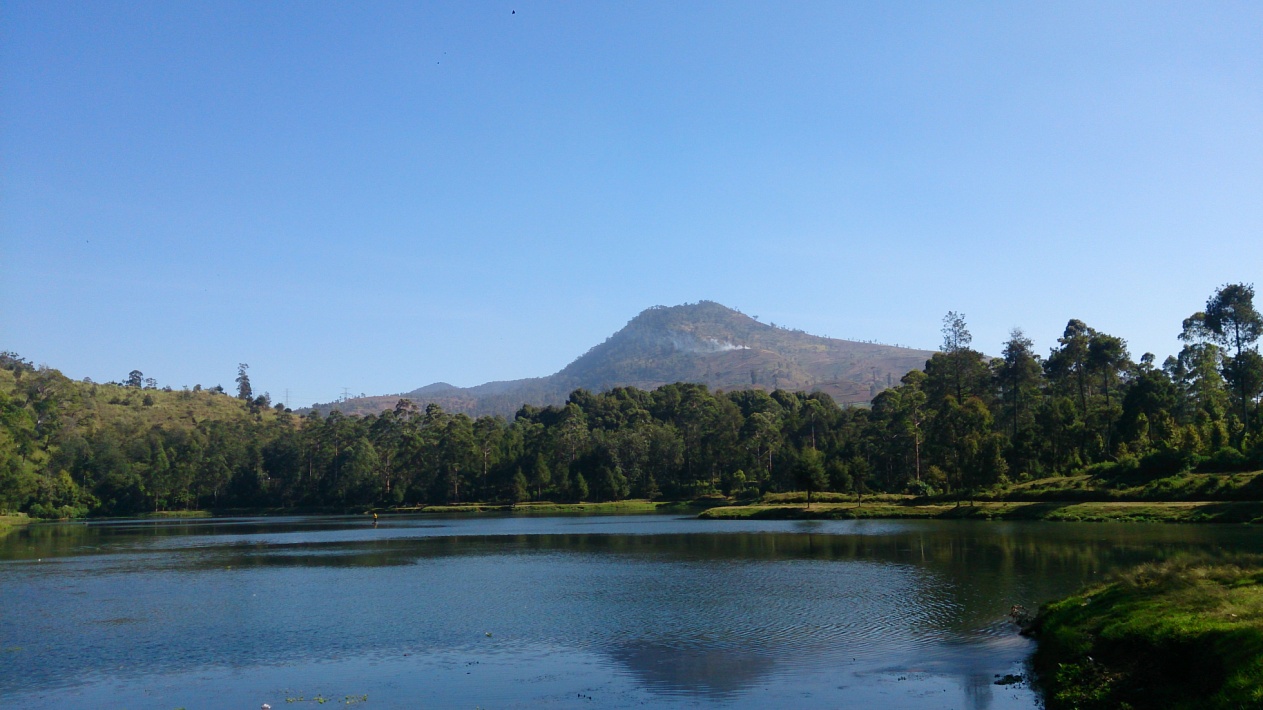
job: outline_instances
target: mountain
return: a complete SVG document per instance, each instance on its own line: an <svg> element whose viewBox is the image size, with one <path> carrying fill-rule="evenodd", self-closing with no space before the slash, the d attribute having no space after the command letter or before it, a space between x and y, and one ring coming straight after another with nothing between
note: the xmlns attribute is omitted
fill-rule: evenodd
<svg viewBox="0 0 1263 710"><path fill-rule="evenodd" d="M510 417L524 404L540 406L563 403L573 390L583 388L595 392L626 386L648 389L675 382L700 382L714 389L778 389L826 392L842 405L869 402L880 390L897 383L909 370L921 368L933 352L894 346L827 338L763 323L718 303L706 301L671 307L657 306L643 311L620 330L552 376L493 382L464 389L440 382L399 395L354 398L315 406L324 413L336 408L346 414L366 414L391 408L403 396L422 406L433 402L452 412L463 412L471 415L498 414Z"/></svg>

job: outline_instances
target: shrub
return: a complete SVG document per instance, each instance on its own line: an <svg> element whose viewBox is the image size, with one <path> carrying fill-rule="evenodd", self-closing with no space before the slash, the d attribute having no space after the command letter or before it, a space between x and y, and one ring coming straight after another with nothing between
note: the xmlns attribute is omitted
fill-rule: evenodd
<svg viewBox="0 0 1263 710"><path fill-rule="evenodd" d="M1195 463L1192 454L1174 449L1159 449L1148 454L1141 458L1138 465L1138 473L1144 478L1159 478L1190 471L1193 469Z"/></svg>
<svg viewBox="0 0 1263 710"><path fill-rule="evenodd" d="M35 503L30 507L29 514L32 518L51 519L81 518L87 516L88 512L87 508L83 506L62 505L62 506L47 505L40 503Z"/></svg>
<svg viewBox="0 0 1263 710"><path fill-rule="evenodd" d="M923 480L915 480L908 483L907 490L909 494L920 497L929 497L938 495L939 491L927 481Z"/></svg>
<svg viewBox="0 0 1263 710"><path fill-rule="evenodd" d="M1250 459L1233 447L1226 446L1219 449L1210 456L1202 460L1198 466L1198 471L1211 472L1221 472L1244 471L1251 469Z"/></svg>

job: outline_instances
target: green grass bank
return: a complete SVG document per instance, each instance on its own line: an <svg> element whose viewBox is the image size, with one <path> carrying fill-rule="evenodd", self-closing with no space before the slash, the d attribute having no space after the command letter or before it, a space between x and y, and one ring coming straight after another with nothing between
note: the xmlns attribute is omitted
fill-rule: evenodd
<svg viewBox="0 0 1263 710"><path fill-rule="evenodd" d="M1127 472L1108 474L1103 472L1049 477L1001 485L979 493L980 500L1035 501L1133 501L1204 501L1263 500L1263 471L1233 472L1202 472L1182 471L1159 477L1147 477Z"/></svg>
<svg viewBox="0 0 1263 710"><path fill-rule="evenodd" d="M513 504L490 502L474 502L457 504L393 507L327 507L193 510L165 511L144 514L136 517L147 519L201 519L217 517L244 516L317 515L368 515L374 513L381 515L406 514L466 514L489 513L536 514L608 514L691 513L716 504L716 500L686 501L653 501L641 499L631 499L622 501L562 503L544 501Z"/></svg>
<svg viewBox="0 0 1263 710"><path fill-rule="evenodd" d="M641 499L631 499L622 501L599 502L557 503L545 501L512 504L478 503L437 505L397 508L379 508L371 511L385 514L406 513L469 513L500 512L518 514L560 514L577 513L600 514L635 514L681 512L691 512L714 504L714 502L684 501L653 501Z"/></svg>
<svg viewBox="0 0 1263 710"><path fill-rule="evenodd" d="M1263 523L1263 471L1236 473L1205 473L1183 472L1152 480L1134 481L1125 476L1112 478L1085 474L1051 477L1008 484L977 492L973 501L960 501L946 496L926 497L886 493L862 496L832 492L815 493L808 508L805 492L765 493L756 500L736 501L718 495L685 501L654 501L639 499L617 501L560 503L547 501L516 503L477 501L459 504L369 508L364 506L312 506L296 508L237 508L165 511L140 515L146 518L200 518L220 516L392 513L614 514L694 513L705 519L859 519L863 518L924 519L1033 520L1086 522L1251 523Z"/></svg>
<svg viewBox="0 0 1263 710"><path fill-rule="evenodd" d="M1104 584L1043 607L1027 632L1039 642L1032 664L1048 710L1098 710L1124 708L1222 709L1263 708L1263 557L1219 559L1179 559L1155 565L1145 565Z"/></svg>
<svg viewBox="0 0 1263 710"><path fill-rule="evenodd" d="M1023 502L1011 501L979 501L972 504L870 501L862 502L821 502L810 505L781 503L723 506L704 510L698 516L704 519L935 519L1030 520L1077 522L1249 523L1263 523L1263 501L1086 502L1060 501Z"/></svg>
<svg viewBox="0 0 1263 710"><path fill-rule="evenodd" d="M24 526L30 523L31 519L26 514L5 514L0 516L0 536L15 529L20 526Z"/></svg>

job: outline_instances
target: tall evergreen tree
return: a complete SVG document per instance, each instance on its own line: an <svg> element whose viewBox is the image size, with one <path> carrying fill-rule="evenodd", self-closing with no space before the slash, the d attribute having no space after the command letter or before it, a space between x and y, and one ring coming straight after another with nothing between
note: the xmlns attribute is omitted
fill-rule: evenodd
<svg viewBox="0 0 1263 710"><path fill-rule="evenodd" d="M1011 463L1021 472L1029 472L1035 457L1035 448L1033 438L1034 417L1038 400L1042 369L1038 356L1033 352L1033 343L1020 328L1014 328L1003 348L1002 357L997 369L997 378L1001 396L1004 427L1009 440L1008 450Z"/></svg>
<svg viewBox="0 0 1263 710"><path fill-rule="evenodd" d="M237 385L237 398L248 401L252 399L252 390L248 374L249 365L245 363L240 363L238 367L238 374L236 379Z"/></svg>
<svg viewBox="0 0 1263 710"><path fill-rule="evenodd" d="M1227 284L1218 289L1207 303L1203 321L1213 340L1223 346L1232 348L1234 354L1225 362L1223 373L1236 397L1243 428L1242 437L1251 430L1254 401L1263 389L1263 361L1254 345L1263 333L1263 317L1253 304L1254 289L1252 284Z"/></svg>

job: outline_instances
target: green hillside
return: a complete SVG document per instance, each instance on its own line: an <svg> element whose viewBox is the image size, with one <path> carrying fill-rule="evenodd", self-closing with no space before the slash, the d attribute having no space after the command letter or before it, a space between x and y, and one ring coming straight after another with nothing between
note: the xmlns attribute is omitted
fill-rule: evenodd
<svg viewBox="0 0 1263 710"><path fill-rule="evenodd" d="M297 418L259 397L247 401L215 390L189 390L74 381L54 369L35 367L10 353L0 354L0 510L29 509L36 516L79 516L91 511L101 512L185 508L219 498L228 484L227 471L219 478L196 475L195 468L204 464L208 456L215 466L216 449L234 449L248 430L293 426ZM177 451L184 455L173 463Z"/></svg>
<svg viewBox="0 0 1263 710"><path fill-rule="evenodd" d="M0 512L42 517L93 514L118 515L193 509L346 509L478 502L680 500L714 496L749 502L793 491L861 497L876 492L931 498L1026 505L1020 515L1066 503L1099 503L1064 514L1152 519L1157 513L1142 504L1154 501L1258 501L1263 456L1263 359L1255 344L1263 330L1250 287L1230 284L1215 293L1202 311L1184 321L1186 345L1158 369L1151 354L1133 360L1123 340L1073 319L1046 359L1017 330L994 359L974 349L963 317L950 312L944 320L944 348L875 397L871 407L841 407L825 390L806 393L759 382L721 390L690 382L570 391L564 405L518 407L515 418L465 415L400 399L379 414L309 413L300 418L251 394L243 365L236 398L218 392L165 390L134 371L125 385L70 381L53 369L37 368L7 353L0 357ZM772 332L704 303L717 316L699 320L678 309L654 309L571 365L552 383L636 375L637 357L655 358L664 376L689 379L692 372L724 373L724 359L772 352L796 362L807 379L809 353L829 353L830 342L802 334ZM509 398L513 383L492 383L482 390ZM1226 507L1197 510L1198 519L1215 519ZM423 390L430 397L457 390L440 384ZM746 331L718 322L724 316Z"/></svg>

